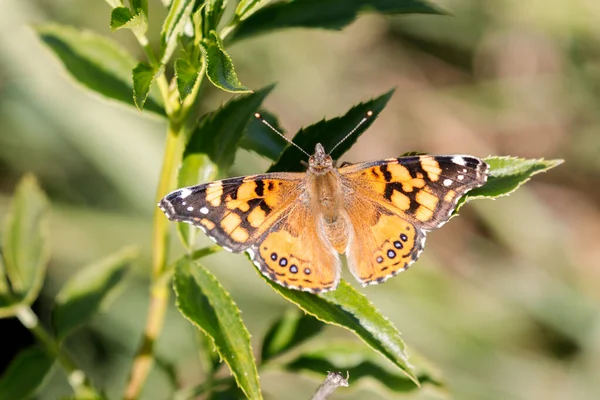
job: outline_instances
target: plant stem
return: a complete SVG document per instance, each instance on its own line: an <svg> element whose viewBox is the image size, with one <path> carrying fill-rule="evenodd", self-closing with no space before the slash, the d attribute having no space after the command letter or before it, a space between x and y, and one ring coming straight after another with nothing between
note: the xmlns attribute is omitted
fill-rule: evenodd
<svg viewBox="0 0 600 400"><path fill-rule="evenodd" d="M62 351L58 342L39 322L37 316L29 306L25 305L21 305L16 308L15 315L25 327L29 329L43 346L50 355L57 359L67 374L69 383L75 393L75 397L82 398L100 398L100 396L90 384L83 370L79 369L66 352Z"/></svg>
<svg viewBox="0 0 600 400"><path fill-rule="evenodd" d="M168 220L157 206L153 214L152 259L152 276L150 288L150 298L142 341L135 355L129 378L123 397L128 400L138 398L152 366L154 346L159 336L163 326L170 293L170 279L164 279L168 274L167 262L168 258L169 230ZM157 202L176 186L177 168L181 160L189 132L193 129L195 122L195 116L190 114L198 103L198 93L204 76L205 66L203 65L195 85L191 93L182 105L179 101L177 90L171 90L163 71L156 78L156 83L161 93L169 123L160 177L155 200ZM150 63L159 68L163 68L156 59L146 37L142 36L137 38L143 48Z"/></svg>
<svg viewBox="0 0 600 400"><path fill-rule="evenodd" d="M135 356L131 373L124 397L128 399L134 399L138 397L145 382L152 364L154 346L163 325L170 292L169 287L169 280L160 279L164 272L167 264L167 253L169 240L168 221L158 207L155 207L154 215L152 249L152 283L150 293L150 300L142 342ZM184 135L177 131L170 125L168 130L162 168L156 196L156 201L160 200L165 194L175 186L177 167L180 161L184 145Z"/></svg>

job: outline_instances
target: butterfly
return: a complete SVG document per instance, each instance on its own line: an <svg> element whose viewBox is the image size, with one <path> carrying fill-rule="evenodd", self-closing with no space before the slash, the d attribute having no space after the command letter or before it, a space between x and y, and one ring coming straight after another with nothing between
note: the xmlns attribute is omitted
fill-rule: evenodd
<svg viewBox="0 0 600 400"><path fill-rule="evenodd" d="M345 254L350 271L363 286L381 283L409 267L423 252L427 232L440 227L448 221L460 198L470 190L485 184L489 167L482 159L465 155L419 155L342 165L338 169L321 144L317 144L314 153L309 159L306 173L270 173L225 179L175 190L161 200L158 205L170 220L193 224L226 250L236 253L246 252L262 274L279 284L289 288L318 293L335 289L340 280L341 266L339 254Z"/></svg>

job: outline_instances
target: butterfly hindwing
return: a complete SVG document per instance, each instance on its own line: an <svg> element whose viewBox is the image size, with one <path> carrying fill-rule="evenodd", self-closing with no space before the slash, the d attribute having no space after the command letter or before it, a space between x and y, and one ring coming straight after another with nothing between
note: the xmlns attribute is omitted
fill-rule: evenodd
<svg viewBox="0 0 600 400"><path fill-rule="evenodd" d="M344 185L404 217L407 221L424 230L430 230L440 227L448 220L458 201L468 191L484 184L487 178L488 165L477 157L456 155L454 156L412 156L351 165L339 169Z"/></svg>
<svg viewBox="0 0 600 400"><path fill-rule="evenodd" d="M340 262L337 252L329 243L309 206L301 202L297 202L282 220L272 227L270 231L256 244L247 250L251 258L263 274L272 280L286 287L317 293L333 289L337 286L340 278Z"/></svg>
<svg viewBox="0 0 600 400"><path fill-rule="evenodd" d="M304 174L275 174L268 174L226 179L176 190L162 199L159 206L170 220L190 223L200 228L219 245L232 252L241 252L255 243L275 224L298 197Z"/></svg>
<svg viewBox="0 0 600 400"><path fill-rule="evenodd" d="M355 278L364 285L384 282L388 278L408 268L420 256L425 244L425 231L415 226L409 222L401 215L391 212L386 208L368 199L361 196L346 209L353 226L346 253L349 267Z"/></svg>

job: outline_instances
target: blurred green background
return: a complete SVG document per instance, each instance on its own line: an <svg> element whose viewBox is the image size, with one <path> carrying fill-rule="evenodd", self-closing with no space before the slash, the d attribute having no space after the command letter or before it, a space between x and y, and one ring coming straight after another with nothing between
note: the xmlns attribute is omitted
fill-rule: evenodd
<svg viewBox="0 0 600 400"><path fill-rule="evenodd" d="M242 83L255 90L276 81L277 85L264 104L291 133L322 118L339 116L356 103L397 88L386 110L344 159L352 162L397 156L408 151L566 159L565 165L535 178L511 196L494 201L475 201L462 209L461 216L429 236L427 250L415 267L382 285L360 289L403 332L406 343L440 369L455 399L600 399L600 393L600 149L600 3L588 0L515 1L505 0L440 0L433 2L453 15L389 17L366 13L342 32L292 29L244 40L229 49ZM47 20L91 29L114 38L142 59L142 54L129 31L109 32L110 7L103 1L49 0L4 0L0 6L0 219L6 215L14 186L25 172L35 173L52 202L51 224L52 256L43 294L34 307L46 322L52 299L62 283L76 270L128 244L139 245L141 256L126 289L112 307L69 341L69 350L111 399L120 396L147 312L151 220L166 122L82 91L68 76L56 58L38 41L30 25ZM244 256L220 253L204 261L238 302L256 347L270 324L291 306L265 285ZM195 348L194 328L175 311L173 300L157 350L158 361L143 393L146 399L165 399L172 390L170 375L175 364L178 384L191 385L202 380ZM307 399L323 377L264 372L260 378L267 398ZM0 369L19 349L33 341L16 320L0 320L0 336L20 335L21 343L2 340ZM242 150L230 175L263 172L269 162ZM333 398L388 398L391 394L375 390L370 385L338 390ZM48 399L71 393L59 371L39 398ZM208 87L204 94L203 110L212 111L231 96ZM155 39L164 13L159 0L150 0L150 26ZM355 340L342 329L327 328L326 337ZM439 398L425 390L409 395L416 399ZM177 239L172 241L175 254L182 251ZM202 236L198 246L210 243Z"/></svg>

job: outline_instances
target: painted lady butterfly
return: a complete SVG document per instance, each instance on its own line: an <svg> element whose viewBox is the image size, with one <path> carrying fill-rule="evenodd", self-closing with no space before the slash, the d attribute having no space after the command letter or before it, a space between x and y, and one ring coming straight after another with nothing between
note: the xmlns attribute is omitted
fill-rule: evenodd
<svg viewBox="0 0 600 400"><path fill-rule="evenodd" d="M483 185L487 180L488 166L482 159L466 155L412 156L346 165L337 168L321 144L317 144L305 173L271 173L226 179L176 190L163 198L158 205L170 220L190 223L202 229L208 236L225 249L237 253L245 251L265 276L286 287L317 293L335 289L340 279L340 253L345 253L350 270L357 280L364 285L380 283L408 268L423 252L427 232L438 228L448 221L460 198L469 190Z"/></svg>

